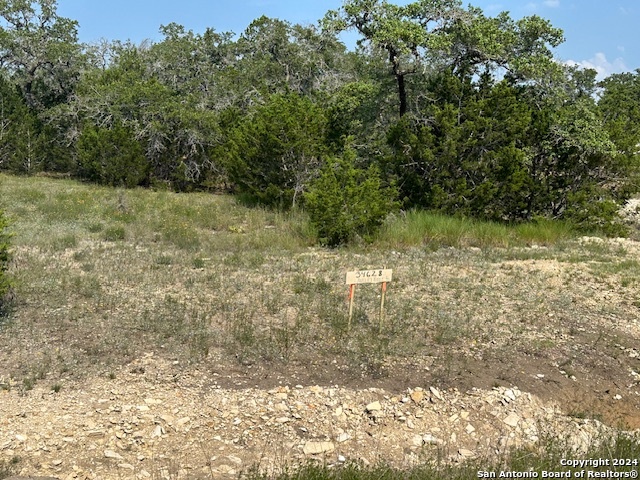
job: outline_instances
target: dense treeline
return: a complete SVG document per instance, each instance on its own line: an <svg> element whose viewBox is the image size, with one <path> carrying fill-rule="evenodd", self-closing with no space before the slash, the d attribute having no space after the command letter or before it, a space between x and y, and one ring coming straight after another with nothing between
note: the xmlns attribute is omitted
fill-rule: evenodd
<svg viewBox="0 0 640 480"><path fill-rule="evenodd" d="M325 244L337 244L372 231L392 208L421 208L503 221L523 221L538 217L565 218L586 226L611 228L617 205L635 190L640 138L640 72L613 75L598 84L593 71L568 67L553 60L553 48L563 41L563 33L536 15L515 21L505 13L490 18L474 7L463 8L460 0L418 0L401 7L382 0L347 0L339 11L329 11L317 26L303 26L265 17L255 20L239 36L210 29L198 34L174 23L161 27L162 41L138 44L116 41L87 45L77 42L77 22L58 16L55 0L9 0L0 2L0 168L16 173L57 172L108 185L167 187L183 191L198 189L231 190L260 202L282 208L306 204ZM360 39L355 50L349 51L338 36L345 30L357 31Z"/></svg>

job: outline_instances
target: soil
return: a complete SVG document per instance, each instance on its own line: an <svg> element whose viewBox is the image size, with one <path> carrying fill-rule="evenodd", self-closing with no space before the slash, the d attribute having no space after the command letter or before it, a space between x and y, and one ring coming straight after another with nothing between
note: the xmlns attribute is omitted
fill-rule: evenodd
<svg viewBox="0 0 640 480"><path fill-rule="evenodd" d="M89 371L85 377L68 381L59 390L41 382L27 390L0 372L0 460L22 475L41 475L64 479L155 478L233 478L255 467L272 473L310 459L336 464L356 460L370 465L381 461L405 468L439 455L452 462L498 455L513 447L534 445L551 435L559 436L572 448L584 448L590 441L614 429L640 430L640 351L636 349L640 328L633 320L623 322L596 314L589 318L575 320L576 328L557 330L550 312L549 329L538 328L536 341L546 348L529 348L527 342L510 343L501 337L433 345L429 355L394 357L378 366L358 365L324 354L281 362L239 362L213 350L205 363L187 363L156 352L141 352L129 362L108 372ZM557 270L556 262L545 260L512 260L524 273ZM600 285L584 297L596 304L617 294ZM7 351L0 353L0 366L10 370L21 357ZM629 313L637 309L631 301L616 299ZM627 242L630 253L640 251L636 242ZM557 284L560 273L546 279ZM562 275L574 275L575 271L568 268ZM584 293L594 286L584 285Z"/></svg>

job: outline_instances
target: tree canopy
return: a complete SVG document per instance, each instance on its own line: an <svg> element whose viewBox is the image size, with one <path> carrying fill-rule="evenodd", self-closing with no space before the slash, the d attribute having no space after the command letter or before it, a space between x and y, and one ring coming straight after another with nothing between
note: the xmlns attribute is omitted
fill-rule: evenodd
<svg viewBox="0 0 640 480"><path fill-rule="evenodd" d="M116 186L165 186L183 191L198 189L238 192L276 208L307 208L317 220L333 215L349 227L332 231L316 226L330 245L371 231L382 217L369 211L331 211L330 206L363 204L358 198L377 204L381 213L398 208L420 208L511 222L543 217L569 219L581 225L616 231L615 208L637 189L640 148L640 70L614 75L598 83L594 71L568 67L554 59L553 49L564 40L562 31L537 15L514 19L506 12L490 17L480 9L457 0L415 0L401 6L386 0L346 0L340 9L328 12L316 25L300 25L262 16L237 35L210 27L200 34L174 22L160 27L161 41L136 44L116 40L87 45L77 41L78 22L58 15L56 0L0 0L0 169L27 175L43 170L68 173L82 179ZM340 40L340 33L349 30L358 33L357 46L350 51ZM371 186L371 192L354 187L354 183ZM329 199L322 189L335 192Z"/></svg>

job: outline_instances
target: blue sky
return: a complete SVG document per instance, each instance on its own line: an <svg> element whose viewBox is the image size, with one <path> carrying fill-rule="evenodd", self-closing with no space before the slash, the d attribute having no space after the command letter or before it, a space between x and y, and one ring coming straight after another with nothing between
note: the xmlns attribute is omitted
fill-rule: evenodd
<svg viewBox="0 0 640 480"><path fill-rule="evenodd" d="M263 14L296 23L313 24L328 10L339 8L343 0L237 0L233 1L195 0L58 0L58 14L79 21L81 42L93 42L101 39L118 40L130 40L137 43L146 39L160 40L159 25L176 22L200 34L209 26L218 31L232 31L237 34L242 32L250 22ZM640 0L475 0L470 4L479 7L490 17L505 9L515 18L536 14L550 20L554 26L564 29L566 42L554 51L559 60L597 69L600 79L608 74L640 69Z"/></svg>

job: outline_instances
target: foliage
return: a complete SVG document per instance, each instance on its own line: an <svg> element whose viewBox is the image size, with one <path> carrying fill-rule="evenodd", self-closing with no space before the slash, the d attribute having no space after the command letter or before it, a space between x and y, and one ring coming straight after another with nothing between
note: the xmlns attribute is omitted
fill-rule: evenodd
<svg viewBox="0 0 640 480"><path fill-rule="evenodd" d="M428 87L436 100L421 115L430 120L428 125L403 119L389 130L388 140L392 150L384 163L386 171L397 178L405 206L433 209L450 214L459 214L499 221L522 221L541 216L570 219L585 229L594 228L615 231L616 204L625 199L631 189L628 185L630 171L628 163L621 161L596 110L592 97L577 90L589 86L589 78L573 79L568 73L560 92L554 90L532 96L531 87L523 88L506 79L496 83L488 74L481 75L477 83L461 79L451 72L434 77ZM570 102L566 95L574 95Z"/></svg>
<svg viewBox="0 0 640 480"><path fill-rule="evenodd" d="M89 126L84 129L77 143L78 161L78 175L82 178L108 185L115 186L133 187L141 184L146 180L149 166L144 156L143 148L133 136L131 130L116 123L111 129Z"/></svg>
<svg viewBox="0 0 640 480"><path fill-rule="evenodd" d="M325 151L326 121L323 111L308 99L295 93L272 95L265 104L257 107L231 132L227 160L227 170L230 178L236 185L239 191L250 195L266 205L294 206L318 167Z"/></svg>
<svg viewBox="0 0 640 480"><path fill-rule="evenodd" d="M4 309L6 300L6 296L11 286L11 282L7 273L10 257L10 239L11 235L8 231L8 221L3 211L0 209L0 314Z"/></svg>
<svg viewBox="0 0 640 480"><path fill-rule="evenodd" d="M1 66L6 69L19 87L28 106L40 110L65 101L70 97L78 77L81 63L80 49L77 40L77 22L57 15L57 5L55 0L5 0L0 3L0 50Z"/></svg>
<svg viewBox="0 0 640 480"><path fill-rule="evenodd" d="M397 206L395 199L397 195L395 188L384 186L379 171L374 165L365 170L355 167L356 156L354 151L348 149L341 158L329 160L322 169L319 177L315 179L305 197L305 206L309 213L312 224L316 227L321 243L330 246L337 246L348 242L358 236L369 240L384 220Z"/></svg>
<svg viewBox="0 0 640 480"><path fill-rule="evenodd" d="M633 72L612 75L598 84L602 90L598 105L603 124L618 152L622 160L633 173L634 190L638 188L638 169L640 165L640 68Z"/></svg>
<svg viewBox="0 0 640 480"><path fill-rule="evenodd" d="M594 71L555 63L552 50L564 40L562 31L536 15L513 20L506 11L489 18L480 9L456 0L415 0L400 6L387 0L347 0L337 11L329 11L317 25L300 25L264 16L254 20L239 36L209 28L200 34L173 22L159 27L163 38L157 42L101 42L91 46L77 44L77 22L57 15L56 0L0 0L0 169L22 174L51 170L110 185L142 185L186 191L203 189L233 191L257 203L287 208L301 204L300 199L323 170L323 159L340 153L347 140L357 154L359 169L380 168L374 175L383 185L396 184L403 208L419 208L501 222L520 222L540 217L569 220L582 227L618 232L617 207L640 188L639 72L614 75L597 84ZM348 51L338 35L348 29L360 35L356 50ZM344 234L331 241L345 242Z"/></svg>
<svg viewBox="0 0 640 480"><path fill-rule="evenodd" d="M14 84L0 76L0 169L7 169L20 174L31 174L41 170L45 165L46 154L45 150L46 138L43 132L41 123L33 112L29 110Z"/></svg>

